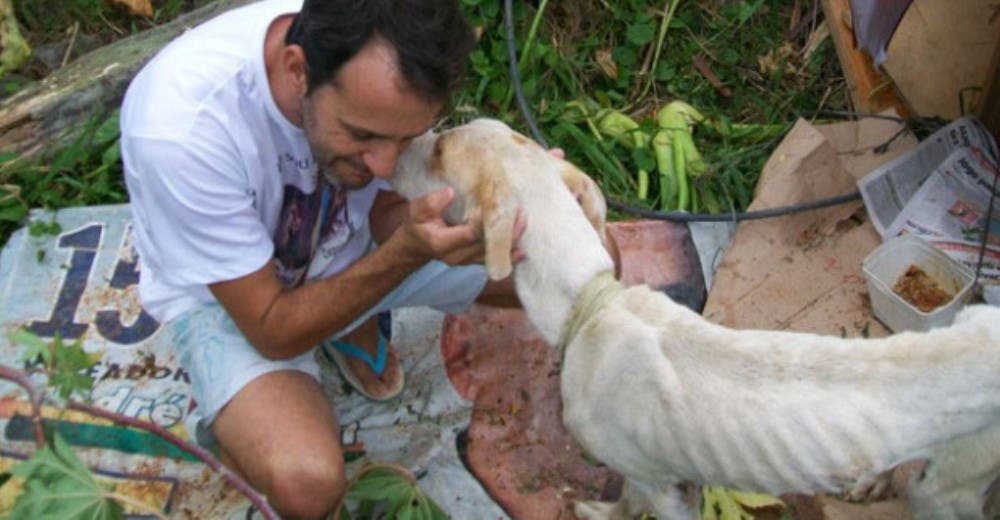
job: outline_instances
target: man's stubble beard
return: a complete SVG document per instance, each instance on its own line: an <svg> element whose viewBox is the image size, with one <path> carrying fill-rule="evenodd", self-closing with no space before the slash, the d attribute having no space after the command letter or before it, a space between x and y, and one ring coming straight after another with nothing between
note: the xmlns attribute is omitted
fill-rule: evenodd
<svg viewBox="0 0 1000 520"><path fill-rule="evenodd" d="M317 178L323 178L333 186L351 190L359 190L369 185L375 177L371 177L362 183L354 183L346 182L336 171L337 164L341 162L347 162L352 169L364 171L368 169L362 165L354 164L349 158L337 155L336 151L327 148L313 138L313 133L312 129L316 127L316 121L311 102L307 97L302 99L302 117L303 129L316 169Z"/></svg>

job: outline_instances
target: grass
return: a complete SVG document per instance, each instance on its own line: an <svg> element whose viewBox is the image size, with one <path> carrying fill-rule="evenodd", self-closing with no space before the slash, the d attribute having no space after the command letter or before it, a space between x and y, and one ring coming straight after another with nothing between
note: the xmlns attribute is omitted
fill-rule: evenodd
<svg viewBox="0 0 1000 520"><path fill-rule="evenodd" d="M809 37L823 16L808 17L814 2L803 0L681 0L671 12L670 3L651 0L541 0L537 2L515 1L514 29L524 94L548 143L565 149L567 157L600 181L609 197L656 210L656 201L637 199L635 170L653 165L649 151L632 151L592 131L594 113L605 107L623 111L652 131L657 109L673 99L683 99L715 120L787 127L799 117L811 117L822 108L844 109L847 105L846 92L831 42L810 46ZM0 154L0 242L4 242L31 207L56 208L127 201L117 150L117 115L104 113L70 140L69 146L28 162L9 154ZM516 102L508 67L502 0L460 0L481 37L473 53L466 84L456 97L454 111L442 122L448 126L479 116L498 117L528 134ZM208 0L154 0L154 19L135 19L103 0L14 0L24 33L33 46L66 39L69 31L92 35L103 43L156 24L204 4ZM741 138L727 137L700 127L694 137L708 165L708 172L693 182L704 210L744 209L750 202L759 171L783 132L757 133ZM707 64L721 84L715 85L692 65L696 55ZM34 80L45 73L36 62L18 73Z"/></svg>
<svg viewBox="0 0 1000 520"><path fill-rule="evenodd" d="M683 100L719 121L789 126L799 117L812 117L822 108L846 108L846 92L832 44L828 40L811 48L809 38L820 21L804 16L811 3L773 0L680 2L664 27L670 2L618 1L515 3L520 71L526 96L547 140L566 149L568 158L600 180L610 197L655 209L655 200L637 201L635 171L641 166L650 167L649 160L615 143L601 140L587 126L585 117L602 108L623 110L651 130L656 110L675 98ZM484 36L474 54L470 86L461 94L456 120L481 115L496 117L526 131L514 102L507 66L501 0L466 0L464 4ZM743 209L750 203L760 170L780 136L772 133L737 139L699 130L694 136L709 165L708 173L695 181L697 191L715 197L721 210ZM698 55L731 93L727 97L692 65Z"/></svg>

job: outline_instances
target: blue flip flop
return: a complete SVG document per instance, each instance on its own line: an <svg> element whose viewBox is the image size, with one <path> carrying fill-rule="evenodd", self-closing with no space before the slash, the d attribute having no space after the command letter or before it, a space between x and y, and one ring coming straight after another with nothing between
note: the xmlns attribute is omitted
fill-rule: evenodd
<svg viewBox="0 0 1000 520"><path fill-rule="evenodd" d="M376 376L381 376L384 370L387 357L387 342L385 337L379 330L377 341L377 350L374 358L367 352L354 344L339 340L332 340L325 344L343 354L363 360L372 369Z"/></svg>
<svg viewBox="0 0 1000 520"><path fill-rule="evenodd" d="M323 342L321 351L326 358L334 363L343 377L356 391L372 400L381 401L390 399L398 395L404 386L405 374L400 377L399 383L382 396L376 396L365 390L360 380L349 368L346 357L352 357L363 360L372 370L376 376L380 376L384 373L388 352L388 342L383 326L377 327L378 333L376 354L374 357L370 354L356 345L345 341L335 340Z"/></svg>

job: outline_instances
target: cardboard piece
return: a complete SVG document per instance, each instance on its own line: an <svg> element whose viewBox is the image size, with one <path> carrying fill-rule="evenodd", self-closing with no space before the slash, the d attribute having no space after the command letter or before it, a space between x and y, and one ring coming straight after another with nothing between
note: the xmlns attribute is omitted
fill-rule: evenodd
<svg viewBox="0 0 1000 520"><path fill-rule="evenodd" d="M868 220L861 200L829 208L768 219L741 222L717 272L703 315L716 322L739 329L785 329L848 336L883 336L888 331L872 316L861 268L862 259L881 242ZM885 154L873 153L876 147L890 139L900 127L895 121L867 119L857 123L841 123L818 128L801 119L775 151L763 169L751 211L818 200L855 191L855 181L873 168L915 146L915 139L908 135L896 139Z"/></svg>
<svg viewBox="0 0 1000 520"><path fill-rule="evenodd" d="M920 116L936 116L948 119L955 119L974 107L974 103L983 93L982 89L988 86L991 61L1000 43L1000 8L994 0L966 0L958 2L943 2L939 0L914 0L905 14L889 44L887 58L882 67L894 82L908 105ZM965 94L966 107L959 107L959 94L964 89L971 89Z"/></svg>

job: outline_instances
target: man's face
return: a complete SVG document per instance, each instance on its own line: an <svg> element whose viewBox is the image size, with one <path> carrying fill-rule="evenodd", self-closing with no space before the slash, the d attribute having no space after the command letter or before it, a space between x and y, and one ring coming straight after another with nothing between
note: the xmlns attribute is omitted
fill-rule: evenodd
<svg viewBox="0 0 1000 520"><path fill-rule="evenodd" d="M401 77L397 69L395 54L386 44L376 40L367 45L338 72L336 81L318 87L302 99L302 123L319 171L329 179L349 189L359 189L369 184L374 177L387 178L392 174L400 153L410 141L428 130L442 107L403 90Z"/></svg>

